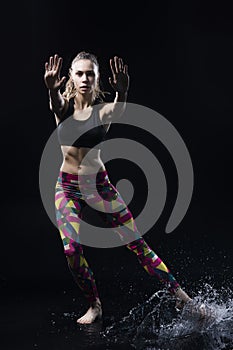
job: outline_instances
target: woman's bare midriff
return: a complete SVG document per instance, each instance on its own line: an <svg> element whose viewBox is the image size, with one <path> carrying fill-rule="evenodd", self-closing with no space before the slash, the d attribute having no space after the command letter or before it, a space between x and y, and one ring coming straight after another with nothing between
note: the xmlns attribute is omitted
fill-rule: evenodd
<svg viewBox="0 0 233 350"><path fill-rule="evenodd" d="M61 171L72 174L84 175L89 174L94 174L100 171L106 170L103 162L100 157L100 150L92 148L92 149L88 148L68 146L62 145L61 148L63 156L63 162L60 168Z"/></svg>

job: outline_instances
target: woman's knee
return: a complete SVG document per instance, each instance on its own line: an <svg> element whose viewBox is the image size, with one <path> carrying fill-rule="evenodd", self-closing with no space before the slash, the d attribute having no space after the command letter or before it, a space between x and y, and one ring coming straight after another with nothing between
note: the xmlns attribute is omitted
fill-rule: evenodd
<svg viewBox="0 0 233 350"><path fill-rule="evenodd" d="M140 236L140 237L133 241L127 244L126 247L130 250L137 250L142 249L143 245L145 245L145 241L144 241L143 237Z"/></svg>
<svg viewBox="0 0 233 350"><path fill-rule="evenodd" d="M83 250L82 245L74 241L70 241L66 242L63 241L64 249L64 253L66 257L70 257L74 255L81 255L83 254Z"/></svg>

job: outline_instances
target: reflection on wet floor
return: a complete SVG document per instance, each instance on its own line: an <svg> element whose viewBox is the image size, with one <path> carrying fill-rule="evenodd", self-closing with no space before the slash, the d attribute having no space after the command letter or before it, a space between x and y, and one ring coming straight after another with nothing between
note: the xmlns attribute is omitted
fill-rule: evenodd
<svg viewBox="0 0 233 350"><path fill-rule="evenodd" d="M79 311L76 307L78 301L73 296L71 291L63 295L50 293L44 294L22 293L13 299L10 294L4 294L4 301L1 312L3 317L1 327L1 350L8 350L46 349L63 350L97 349L106 350L116 349L159 350L168 350L173 349L186 350L218 350L222 349L229 350L233 349L233 293L231 289L226 287L217 290L209 284L204 284L198 288L197 301L204 302L213 310L215 317L211 322L201 323L196 319L191 318L175 309L175 300L169 297L166 291L161 290L131 308L124 307L124 303L119 298L119 303L114 305L111 299L105 301L103 319L90 325L81 325L76 323L76 319L86 311L87 304L79 302Z"/></svg>

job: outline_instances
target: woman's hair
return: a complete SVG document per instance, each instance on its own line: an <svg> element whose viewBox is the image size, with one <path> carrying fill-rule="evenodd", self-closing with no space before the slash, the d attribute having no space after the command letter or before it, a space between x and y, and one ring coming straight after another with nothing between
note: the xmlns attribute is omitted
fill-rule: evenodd
<svg viewBox="0 0 233 350"><path fill-rule="evenodd" d="M69 100L75 96L77 92L72 79L71 76L71 72L73 64L78 60L87 59L91 61L96 65L98 71L99 73L99 64L95 55L84 51L82 51L76 55L71 64L71 67L69 71L69 78L65 86L65 90L62 95ZM102 102L105 95L105 91L104 93L100 88L99 80L98 78L97 83L97 84L94 91L93 98L93 102L97 99L99 99L101 103Z"/></svg>

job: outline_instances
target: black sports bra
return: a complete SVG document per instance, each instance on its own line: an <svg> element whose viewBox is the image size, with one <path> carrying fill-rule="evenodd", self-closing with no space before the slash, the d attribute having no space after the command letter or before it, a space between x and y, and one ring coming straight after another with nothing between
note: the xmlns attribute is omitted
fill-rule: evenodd
<svg viewBox="0 0 233 350"><path fill-rule="evenodd" d="M84 120L77 120L73 118L74 110L74 99L70 99L69 102L68 108L64 116L57 126L58 140L60 145L64 145L78 147L83 147L100 149L100 145L97 145L104 140L107 132L104 126L101 122L99 115L99 110L98 105L94 105L91 115L88 119Z"/></svg>

